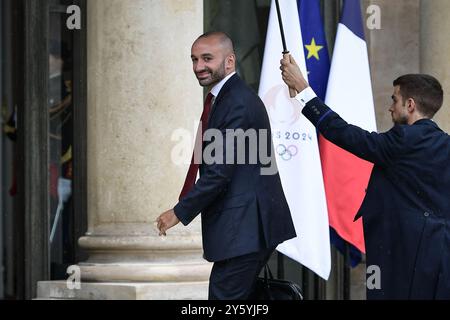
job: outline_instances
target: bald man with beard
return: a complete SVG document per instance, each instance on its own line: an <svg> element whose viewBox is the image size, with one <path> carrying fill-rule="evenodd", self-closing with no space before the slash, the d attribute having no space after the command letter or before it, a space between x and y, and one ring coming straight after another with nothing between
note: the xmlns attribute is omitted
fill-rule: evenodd
<svg viewBox="0 0 450 320"><path fill-rule="evenodd" d="M215 151L222 156L223 161L200 163L200 177L193 186L184 189L177 205L159 216L157 220L160 235L165 235L167 230L180 222L187 226L201 211L204 258L214 263L210 277L209 290L209 299L251 299L256 278L278 244L296 236L288 205L284 195L272 151L272 143L269 119L263 102L240 78L235 71L236 59L232 41L224 32L212 32L201 35L194 43L191 50L191 56L194 72L200 85L207 88L213 103L205 128L219 132L225 143ZM258 141L253 144L245 139L235 139L231 144L226 139L227 130L253 130L257 133L265 131L265 140L258 135ZM237 159L237 150L244 150L246 162L236 161L228 163L227 159ZM264 146L271 162L267 163L260 158L260 146ZM276 168L268 174L264 174L264 170L271 166ZM203 150L205 150L212 141L203 141ZM258 155L256 163L249 161L254 154ZM185 187L189 184L186 179Z"/></svg>

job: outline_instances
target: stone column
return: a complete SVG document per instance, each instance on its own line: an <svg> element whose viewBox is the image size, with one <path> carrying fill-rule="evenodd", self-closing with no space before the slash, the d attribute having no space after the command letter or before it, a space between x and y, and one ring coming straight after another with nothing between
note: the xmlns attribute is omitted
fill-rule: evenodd
<svg viewBox="0 0 450 320"><path fill-rule="evenodd" d="M444 104L442 108L435 116L435 120L444 131L450 132L450 62L449 58L450 50L450 44L448 34L448 30L450 30L450 20L448 16L450 12L450 1L446 0L435 0L431 1L421 0L421 30L420 34L421 44L421 60L421 72L429 74L435 77L440 81L444 91Z"/></svg>
<svg viewBox="0 0 450 320"><path fill-rule="evenodd" d="M181 224L168 231L167 237L158 236L155 220L159 214L175 205L188 167L177 167L171 160L171 152L176 142L171 141L172 132L178 128L184 128L193 132L193 124L201 114L202 92L193 74L190 59L190 50L193 40L203 31L203 0L132 1L114 0L88 1L88 213L89 225L87 234L79 240L80 246L89 252L89 260L79 264L81 274L81 290L68 291L63 284L49 296L61 295L76 298L113 299L205 299L211 265L203 260L199 218L186 228Z"/></svg>
<svg viewBox="0 0 450 320"><path fill-rule="evenodd" d="M369 16L366 11L369 5L375 5L380 8L381 18L381 29L368 30L366 25L365 30L367 40L371 71L372 83L378 132L383 132L389 130L393 125L390 113L388 111L391 101L391 96L393 92L393 81L401 75L409 73L418 73L420 65L420 0L399 0L395 1L387 0L362 0L363 17L368 18Z"/></svg>

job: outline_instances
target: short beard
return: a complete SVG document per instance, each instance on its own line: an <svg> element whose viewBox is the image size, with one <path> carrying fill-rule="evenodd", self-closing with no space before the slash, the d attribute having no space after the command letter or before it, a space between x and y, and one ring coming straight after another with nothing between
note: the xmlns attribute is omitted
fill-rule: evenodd
<svg viewBox="0 0 450 320"><path fill-rule="evenodd" d="M395 120L393 119L394 124L397 125L406 125L408 124L408 120L407 116L401 116L401 117Z"/></svg>
<svg viewBox="0 0 450 320"><path fill-rule="evenodd" d="M225 59L223 62L217 70L213 71L211 71L211 78L206 79L202 80L199 80L199 84L204 87L209 87L218 83L223 79L226 77L225 68Z"/></svg>

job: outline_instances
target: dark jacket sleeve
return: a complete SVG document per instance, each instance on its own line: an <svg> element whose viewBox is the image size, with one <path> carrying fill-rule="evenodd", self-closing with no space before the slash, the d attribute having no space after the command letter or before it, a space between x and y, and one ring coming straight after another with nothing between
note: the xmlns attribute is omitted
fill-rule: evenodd
<svg viewBox="0 0 450 320"><path fill-rule="evenodd" d="M404 126L395 126L386 133L381 133L369 132L356 126L349 124L322 102L319 98L315 98L306 104L302 112L313 124L326 139L345 150L363 159L383 167L389 166L402 151L405 145L405 135Z"/></svg>
<svg viewBox="0 0 450 320"><path fill-rule="evenodd" d="M211 205L219 195L225 191L227 186L231 180L235 167L235 162L228 165L226 159L235 159L235 152L237 149L233 140L233 148L225 139L227 130L241 129L246 130L248 126L247 108L240 104L233 105L218 128L217 132L219 132L223 142L220 147L217 143L216 152L222 152L223 163L204 164L204 172L198 180L191 191L174 207L174 211L179 220L185 225L189 224L201 211Z"/></svg>

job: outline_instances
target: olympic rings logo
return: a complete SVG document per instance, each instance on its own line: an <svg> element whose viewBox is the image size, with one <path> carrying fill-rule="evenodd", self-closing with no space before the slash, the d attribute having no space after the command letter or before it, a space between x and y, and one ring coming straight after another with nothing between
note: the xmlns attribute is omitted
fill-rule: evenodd
<svg viewBox="0 0 450 320"><path fill-rule="evenodd" d="M283 160L288 161L290 160L298 154L298 149L295 145L291 145L287 147L283 144L279 144L276 148L276 151L277 153Z"/></svg>

